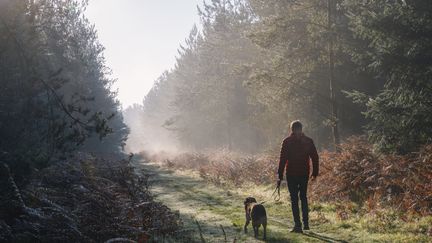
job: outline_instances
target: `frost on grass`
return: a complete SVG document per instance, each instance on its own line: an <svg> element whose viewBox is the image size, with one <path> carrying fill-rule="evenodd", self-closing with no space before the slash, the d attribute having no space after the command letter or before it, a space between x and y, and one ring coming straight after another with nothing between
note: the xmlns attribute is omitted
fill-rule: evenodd
<svg viewBox="0 0 432 243"><path fill-rule="evenodd" d="M131 166L130 160L112 156L101 158L94 157L87 154L79 154L73 158L59 162L49 167L35 173L30 182L20 190L14 186L12 178L6 169L1 172L8 177L2 176L2 180L10 181L2 184L2 202L8 202L8 208L14 210L7 212L2 209L0 221L0 241L13 242L104 242L110 239L123 238L138 241L144 241L155 235L168 235L173 234L181 228L181 223L177 214L173 213L168 207L154 201L148 190L148 178Z"/></svg>

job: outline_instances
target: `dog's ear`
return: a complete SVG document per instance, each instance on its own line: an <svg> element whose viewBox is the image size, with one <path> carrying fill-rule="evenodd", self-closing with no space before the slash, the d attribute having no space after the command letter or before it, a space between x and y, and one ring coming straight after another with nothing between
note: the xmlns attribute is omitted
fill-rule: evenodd
<svg viewBox="0 0 432 243"><path fill-rule="evenodd" d="M251 197L247 197L244 201L244 205L246 205L250 203L251 201Z"/></svg>
<svg viewBox="0 0 432 243"><path fill-rule="evenodd" d="M252 197L247 197L244 202L244 205L251 203L257 203L256 199Z"/></svg>

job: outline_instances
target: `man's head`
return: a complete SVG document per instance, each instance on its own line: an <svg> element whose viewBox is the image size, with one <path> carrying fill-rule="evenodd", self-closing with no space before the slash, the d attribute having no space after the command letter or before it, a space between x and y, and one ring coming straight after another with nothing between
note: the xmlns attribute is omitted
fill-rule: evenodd
<svg viewBox="0 0 432 243"><path fill-rule="evenodd" d="M302 123L298 120L293 121L290 125L290 126L292 133L297 134L303 133L302 132Z"/></svg>

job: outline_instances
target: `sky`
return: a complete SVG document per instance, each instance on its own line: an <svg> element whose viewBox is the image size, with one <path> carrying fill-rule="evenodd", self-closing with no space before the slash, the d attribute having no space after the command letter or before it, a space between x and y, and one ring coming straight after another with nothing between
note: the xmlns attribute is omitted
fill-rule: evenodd
<svg viewBox="0 0 432 243"><path fill-rule="evenodd" d="M144 97L151 88L155 80L165 71L174 67L177 50L188 35L194 24L199 24L197 5L202 5L202 0L90 0L85 15L96 27L101 44L106 48L104 54L107 66L112 69L114 78L118 79L113 88L118 90L118 98L122 104L123 109L135 103L142 104Z"/></svg>

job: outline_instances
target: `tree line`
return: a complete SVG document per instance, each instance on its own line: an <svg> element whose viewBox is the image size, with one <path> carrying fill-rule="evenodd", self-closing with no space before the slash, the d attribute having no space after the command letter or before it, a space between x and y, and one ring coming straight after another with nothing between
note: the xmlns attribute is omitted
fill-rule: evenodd
<svg viewBox="0 0 432 243"><path fill-rule="evenodd" d="M313 137L320 148L333 148L350 135L366 134L379 151L403 153L417 150L420 145L432 142L432 89L431 75L432 61L431 42L432 2L425 0L360 1L352 0L213 0L205 2L199 13L201 21L200 29L194 26L185 42L179 49L175 67L162 74L144 100L142 107L132 107L125 112L126 116L140 114L143 124L150 129L148 136L144 135L150 142L164 136L172 136L185 148L194 150L220 148L251 152L256 152L279 146L280 141L288 132L288 125L291 120L298 119L304 121L309 135Z"/></svg>
<svg viewBox="0 0 432 243"><path fill-rule="evenodd" d="M120 151L127 137L128 130L119 111L119 104L116 98L116 93L111 90L111 85L115 80L109 77L110 70L105 64L103 53L104 48L98 41L96 31L82 13L87 5L85 1L40 0L34 1L21 1L5 0L0 2L0 130L1 137L0 146L0 161L7 163L15 174L24 175L36 169L44 168L53 162L63 158L76 151L109 152Z"/></svg>

